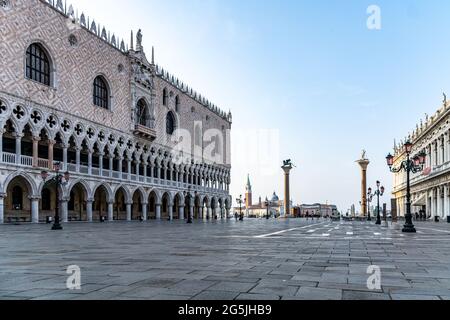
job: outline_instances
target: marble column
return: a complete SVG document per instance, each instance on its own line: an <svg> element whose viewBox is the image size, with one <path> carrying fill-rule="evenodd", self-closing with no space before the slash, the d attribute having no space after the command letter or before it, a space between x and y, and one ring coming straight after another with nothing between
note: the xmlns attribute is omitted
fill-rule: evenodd
<svg viewBox="0 0 450 320"><path fill-rule="evenodd" d="M0 224L3 224L4 222L4 199L6 195L7 194L1 193L0 194Z"/></svg>
<svg viewBox="0 0 450 320"><path fill-rule="evenodd" d="M144 162L143 167L144 165L143 170L143 175L145 178L146 179L148 175L148 163L146 162Z"/></svg>
<svg viewBox="0 0 450 320"><path fill-rule="evenodd" d="M99 154L99 176L103 176L103 160L104 154L105 153L101 152Z"/></svg>
<svg viewBox="0 0 450 320"><path fill-rule="evenodd" d="M54 140L49 140L48 143L48 160L49 170L53 170L54 166L54 147L56 143L56 141Z"/></svg>
<svg viewBox="0 0 450 320"><path fill-rule="evenodd" d="M63 172L68 171L68 149L69 145L67 144L63 144L63 163L62 170L65 171Z"/></svg>
<svg viewBox="0 0 450 320"><path fill-rule="evenodd" d="M130 180L131 180L131 173L132 167L132 163L131 159L128 159L127 162L127 179Z"/></svg>
<svg viewBox="0 0 450 320"><path fill-rule="evenodd" d="M114 160L114 154L109 154L109 177L112 178L113 176Z"/></svg>
<svg viewBox="0 0 450 320"><path fill-rule="evenodd" d="M449 200L448 185L444 185L444 208L442 216L443 219L446 219L447 216L450 216L449 211Z"/></svg>
<svg viewBox="0 0 450 320"><path fill-rule="evenodd" d="M5 132L5 129L1 128L0 129L0 161L3 161L3 136Z"/></svg>
<svg viewBox="0 0 450 320"><path fill-rule="evenodd" d="M185 207L182 205L180 206L179 207L179 218L180 220L184 220L185 219L184 214Z"/></svg>
<svg viewBox="0 0 450 320"><path fill-rule="evenodd" d="M436 206L435 197L435 193L434 188L431 193L431 217L433 217L433 219L436 215Z"/></svg>
<svg viewBox="0 0 450 320"><path fill-rule="evenodd" d="M60 203L61 213L61 220L63 223L67 223L68 221L68 200L66 199L62 199Z"/></svg>
<svg viewBox="0 0 450 320"><path fill-rule="evenodd" d="M161 220L161 204L155 204L155 210L156 218L157 220Z"/></svg>
<svg viewBox="0 0 450 320"><path fill-rule="evenodd" d="M93 200L87 200L86 205L87 218L88 222L92 222L93 220Z"/></svg>
<svg viewBox="0 0 450 320"><path fill-rule="evenodd" d="M141 206L143 220L146 221L148 220L148 204L146 203L142 203L142 208Z"/></svg>
<svg viewBox="0 0 450 320"><path fill-rule="evenodd" d="M32 197L30 198L31 204L31 209L32 223L39 223L39 201L40 199L36 197Z"/></svg>
<svg viewBox="0 0 450 320"><path fill-rule="evenodd" d="M21 164L21 141L24 136L24 134L22 133L17 133L15 134L16 150L16 164L19 165Z"/></svg>
<svg viewBox="0 0 450 320"><path fill-rule="evenodd" d="M131 221L132 219L132 203L126 203L126 211L127 221Z"/></svg>
<svg viewBox="0 0 450 320"><path fill-rule="evenodd" d="M208 208L207 206L207 218L208 220L212 220L212 209L210 205Z"/></svg>
<svg viewBox="0 0 450 320"><path fill-rule="evenodd" d="M38 155L38 151L39 141L42 139L38 136L33 136L33 151L32 149L33 155L33 166L34 168L38 168L39 166L38 161L39 157Z"/></svg>
<svg viewBox="0 0 450 320"><path fill-rule="evenodd" d="M289 217L291 216L290 199L291 201L290 192L290 172L293 168L292 164L287 164L287 163L282 166L282 168L284 172L284 188L285 192L284 203L284 211L285 217Z"/></svg>
<svg viewBox="0 0 450 320"><path fill-rule="evenodd" d="M114 220L114 213L113 206L114 202L108 202L108 220L109 222L113 222Z"/></svg>
<svg viewBox="0 0 450 320"><path fill-rule="evenodd" d="M172 205L168 205L168 210L169 220L172 221L173 221L173 207Z"/></svg>
<svg viewBox="0 0 450 320"><path fill-rule="evenodd" d="M357 161L361 169L361 216L365 217L368 213L367 200L367 190L368 192L367 185L367 169L370 162L368 159L364 159L364 155L363 153L363 158ZM286 203L286 198L285 201Z"/></svg>
<svg viewBox="0 0 450 320"><path fill-rule="evenodd" d="M194 221L194 206L190 206L189 209L189 215L192 221L193 219Z"/></svg>
<svg viewBox="0 0 450 320"><path fill-rule="evenodd" d="M92 175L92 160L93 152L94 151L90 150L88 152L88 175Z"/></svg>
<svg viewBox="0 0 450 320"><path fill-rule="evenodd" d="M78 173L80 172L81 158L81 147L76 147L76 172Z"/></svg>

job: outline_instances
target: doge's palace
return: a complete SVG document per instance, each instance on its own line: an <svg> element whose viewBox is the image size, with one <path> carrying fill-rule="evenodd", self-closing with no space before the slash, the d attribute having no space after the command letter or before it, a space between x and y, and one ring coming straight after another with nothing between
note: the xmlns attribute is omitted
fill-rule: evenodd
<svg viewBox="0 0 450 320"><path fill-rule="evenodd" d="M230 187L230 135L232 115L221 110L200 94L156 63L153 49L146 55L142 43L143 31L132 32L129 43L62 0L0 0L0 223L30 222L34 223L45 222L47 217L53 215L57 201L55 186L42 178L42 171L52 176L57 168L67 176L59 193L60 210L63 222L77 221L170 219L219 219L228 217L231 206Z"/></svg>

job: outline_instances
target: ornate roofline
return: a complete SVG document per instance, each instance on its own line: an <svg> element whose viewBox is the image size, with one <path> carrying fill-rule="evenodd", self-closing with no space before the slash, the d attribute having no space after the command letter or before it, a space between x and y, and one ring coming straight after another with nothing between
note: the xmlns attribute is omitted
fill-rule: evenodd
<svg viewBox="0 0 450 320"><path fill-rule="evenodd" d="M394 148L395 156L398 157L404 153L403 148L403 144L408 140L414 144L425 136L435 128L435 127L444 117L450 113L450 103L447 101L444 93L444 99L443 104L430 118L428 114L425 114L425 122L421 118L420 124L416 124L416 128L414 129L412 133L408 133L406 137L398 143L394 143Z"/></svg>
<svg viewBox="0 0 450 320"><path fill-rule="evenodd" d="M96 36L101 40L105 42L115 49L127 55L134 51L133 36L133 31L131 34L131 44L130 48L123 38L121 41L120 38L112 34L99 24L96 24L95 20L85 15L83 12L79 15L72 5L68 5L66 0L40 0L40 1L80 26L83 29ZM152 63L155 67L156 75L168 82L193 99L229 123L232 124L232 116L231 111L227 113L219 108L208 100L203 96L185 84L165 70L157 65L154 64L154 51L152 47ZM140 31L137 34L136 51L143 51L142 44L142 35Z"/></svg>
<svg viewBox="0 0 450 320"><path fill-rule="evenodd" d="M91 21L90 17L85 15L82 11L80 16L77 9L76 11L73 6L67 4L67 0L64 1L60 0L40 0L40 1L72 21L74 23L78 25L83 29L96 36L101 40L105 42L115 49L120 50L123 54L127 54L129 49L124 39L120 40L120 38L116 37L114 33L111 35L110 31L107 31L105 27L100 25L96 23L94 19Z"/></svg>
<svg viewBox="0 0 450 320"><path fill-rule="evenodd" d="M232 116L231 111L227 113L219 108L218 107L196 91L191 88L183 82L163 68L156 64L155 67L156 75L168 82L175 87L184 93L189 96L197 102L205 107L223 119L232 124Z"/></svg>

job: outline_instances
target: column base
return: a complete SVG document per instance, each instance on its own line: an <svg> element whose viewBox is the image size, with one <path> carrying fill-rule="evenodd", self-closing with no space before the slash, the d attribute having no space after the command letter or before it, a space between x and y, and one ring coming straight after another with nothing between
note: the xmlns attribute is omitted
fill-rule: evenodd
<svg viewBox="0 0 450 320"><path fill-rule="evenodd" d="M415 233L417 232L414 226L408 226L406 224L402 230L403 233Z"/></svg>

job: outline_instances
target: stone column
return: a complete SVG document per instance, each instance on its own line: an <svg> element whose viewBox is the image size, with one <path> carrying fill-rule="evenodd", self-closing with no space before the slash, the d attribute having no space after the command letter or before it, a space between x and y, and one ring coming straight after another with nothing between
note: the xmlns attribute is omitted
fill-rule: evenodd
<svg viewBox="0 0 450 320"><path fill-rule="evenodd" d="M127 221L131 221L132 219L132 203L126 203L126 211Z"/></svg>
<svg viewBox="0 0 450 320"><path fill-rule="evenodd" d="M435 200L434 193L435 195L434 189L432 189L431 194L431 217L434 218L436 214L435 204Z"/></svg>
<svg viewBox="0 0 450 320"><path fill-rule="evenodd" d="M64 171L68 171L68 144L63 144L63 165L62 170Z"/></svg>
<svg viewBox="0 0 450 320"><path fill-rule="evenodd" d="M185 219L184 214L185 207L183 206L179 206L179 218L180 220L184 220Z"/></svg>
<svg viewBox="0 0 450 320"><path fill-rule="evenodd" d="M173 207L172 205L168 205L168 210L169 220L172 221L173 221Z"/></svg>
<svg viewBox="0 0 450 320"><path fill-rule="evenodd" d="M367 190L368 192L367 183L367 169L370 162L367 158L366 160L363 153L363 158L357 161L361 169L361 216L365 217L368 213L367 200Z"/></svg>
<svg viewBox="0 0 450 320"><path fill-rule="evenodd" d="M101 152L99 154L99 176L103 176L103 160L104 154L105 153Z"/></svg>
<svg viewBox="0 0 450 320"><path fill-rule="evenodd" d="M283 170L285 175L284 176L284 187L285 191L284 206L285 217L290 217L291 213L290 202L290 171L292 170L293 166L291 163L286 161L282 167Z"/></svg>
<svg viewBox="0 0 450 320"><path fill-rule="evenodd" d="M161 220L161 204L157 204L159 203L155 204L155 210L156 220Z"/></svg>
<svg viewBox="0 0 450 320"><path fill-rule="evenodd" d="M61 220L63 223L67 223L68 221L68 200L66 199L62 199L60 203L61 215Z"/></svg>
<svg viewBox="0 0 450 320"><path fill-rule="evenodd" d="M81 157L81 147L76 147L76 172L79 173L80 171L81 159L80 161Z"/></svg>
<svg viewBox="0 0 450 320"><path fill-rule="evenodd" d="M158 165L156 165L157 177L155 178L160 179L161 179L161 167Z"/></svg>
<svg viewBox="0 0 450 320"><path fill-rule="evenodd" d="M39 141L41 140L39 136L33 136L33 168L37 168L39 167L38 162L39 157L38 156L38 151Z"/></svg>
<svg viewBox="0 0 450 320"><path fill-rule="evenodd" d="M35 197L31 197L30 199L31 203L31 209L32 223L39 223L39 198Z"/></svg>
<svg viewBox="0 0 450 320"><path fill-rule="evenodd" d="M88 222L92 222L93 220L93 201L92 199L88 199L86 203L86 207L87 217Z"/></svg>
<svg viewBox="0 0 450 320"><path fill-rule="evenodd" d="M114 220L114 213L113 206L114 202L108 202L108 220L109 222L113 222Z"/></svg>
<svg viewBox="0 0 450 320"><path fill-rule="evenodd" d="M16 151L16 164L19 165L21 164L21 141L24 135L23 133L15 133Z"/></svg>
<svg viewBox="0 0 450 320"><path fill-rule="evenodd" d="M194 207L192 204L189 208L189 213L191 220L194 220Z"/></svg>
<svg viewBox="0 0 450 320"><path fill-rule="evenodd" d="M447 216L450 216L449 211L449 200L448 185L444 185L444 209L442 217L444 219L446 219Z"/></svg>
<svg viewBox="0 0 450 320"><path fill-rule="evenodd" d="M112 178L113 176L114 159L114 154L109 154L109 177Z"/></svg>
<svg viewBox="0 0 450 320"><path fill-rule="evenodd" d="M143 175L145 178L146 179L148 173L147 170L148 163L146 162L144 162L143 165L144 166L143 169Z"/></svg>
<svg viewBox="0 0 450 320"><path fill-rule="evenodd" d="M56 143L56 141L54 140L49 140L48 143L48 160L49 169L52 170L53 170L54 166L53 164L54 162L54 146Z"/></svg>
<svg viewBox="0 0 450 320"><path fill-rule="evenodd" d="M210 220L212 219L212 209L210 205L208 208L207 206L207 219Z"/></svg>
<svg viewBox="0 0 450 320"><path fill-rule="evenodd" d="M123 164L123 158L121 155L118 160L118 167L120 175L120 179L122 179L123 167L122 168Z"/></svg>
<svg viewBox="0 0 450 320"><path fill-rule="evenodd" d="M131 159L127 159L127 179L130 180L131 180L131 173L132 163Z"/></svg>
<svg viewBox="0 0 450 320"><path fill-rule="evenodd" d="M1 193L0 194L0 224L3 224L4 222L4 199L6 195L7 194Z"/></svg>
<svg viewBox="0 0 450 320"><path fill-rule="evenodd" d="M88 175L92 175L92 160L93 152L92 150L88 150Z"/></svg>
<svg viewBox="0 0 450 320"><path fill-rule="evenodd" d="M0 129L0 162L3 162L3 134L5 133L5 129L1 128Z"/></svg>
<svg viewBox="0 0 450 320"><path fill-rule="evenodd" d="M141 206L142 212L142 216L144 221L147 221L148 219L148 204L146 203L142 203L142 208Z"/></svg>

